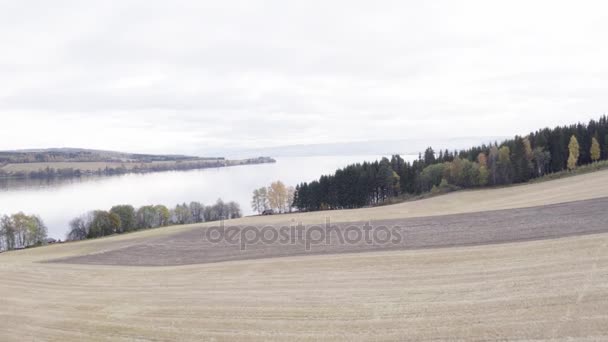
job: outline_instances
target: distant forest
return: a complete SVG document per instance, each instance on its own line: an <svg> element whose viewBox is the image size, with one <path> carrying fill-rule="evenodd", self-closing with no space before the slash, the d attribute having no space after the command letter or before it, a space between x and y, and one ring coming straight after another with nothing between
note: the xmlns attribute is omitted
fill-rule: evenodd
<svg viewBox="0 0 608 342"><path fill-rule="evenodd" d="M396 199L419 195L428 192L445 192L461 188L469 188L506 185L525 182L549 174L568 170L573 171L580 165L586 165L608 159L608 118L604 116L597 120L592 120L587 124L579 124L542 129L525 136L516 136L512 139L458 151L435 151L430 147L413 162L404 161L399 155L394 155L389 159L383 157L380 161L351 164L330 175L325 175L309 183L305 182L296 186L293 205L302 211L354 208L377 205Z"/></svg>
<svg viewBox="0 0 608 342"><path fill-rule="evenodd" d="M142 173L179 170L186 170L221 167L248 164L271 163L275 161L270 157L262 157L239 160L227 160L222 157L208 158L179 155L163 155L135 154L107 151L65 148L55 149L11 151L0 151L0 178L13 178L48 179L77 177L91 175L116 175L130 173ZM82 163L94 163L94 167Z"/></svg>
<svg viewBox="0 0 608 342"><path fill-rule="evenodd" d="M0 151L0 164L17 163L65 162L138 162L143 163L163 161L181 161L203 159L224 159L222 158L203 158L181 155L164 155L138 154L75 148L49 148L51 149L29 150Z"/></svg>

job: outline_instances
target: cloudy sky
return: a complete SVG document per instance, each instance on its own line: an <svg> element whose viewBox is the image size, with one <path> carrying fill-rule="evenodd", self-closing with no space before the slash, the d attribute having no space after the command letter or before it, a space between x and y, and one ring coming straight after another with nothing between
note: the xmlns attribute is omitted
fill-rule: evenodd
<svg viewBox="0 0 608 342"><path fill-rule="evenodd" d="M394 139L434 139L469 136L509 136L542 127L595 118L607 112L608 72L608 9L604 1L268 1L26 1L0 0L0 149L36 148L68 146L140 152L201 153L220 148L248 148L284 145Z"/></svg>

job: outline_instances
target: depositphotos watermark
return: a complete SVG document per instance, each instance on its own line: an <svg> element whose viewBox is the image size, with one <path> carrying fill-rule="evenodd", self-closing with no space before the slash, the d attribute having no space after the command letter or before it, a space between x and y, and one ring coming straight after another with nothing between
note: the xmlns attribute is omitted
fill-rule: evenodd
<svg viewBox="0 0 608 342"><path fill-rule="evenodd" d="M205 231L204 238L212 244L218 244L239 245L241 250L246 250L248 246L256 244L275 245L302 245L306 251L310 251L313 246L320 245L381 245L398 244L402 242L402 232L400 226L373 226L369 222L362 224L345 224L340 226L332 225L330 219L326 218L325 224L318 225L304 225L300 222L296 224L293 219L290 225L276 226L271 225L261 226L225 226L224 221L220 222L219 226L213 226Z"/></svg>

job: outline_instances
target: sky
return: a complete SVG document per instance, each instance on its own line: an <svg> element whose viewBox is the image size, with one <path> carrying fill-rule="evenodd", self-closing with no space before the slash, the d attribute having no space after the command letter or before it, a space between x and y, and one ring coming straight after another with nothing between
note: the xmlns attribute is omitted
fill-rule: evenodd
<svg viewBox="0 0 608 342"><path fill-rule="evenodd" d="M259 148L288 145L400 139L439 139L478 136L510 136L549 126L585 121L606 114L608 82L607 5L605 1L208 1L27 1L0 0L0 149L75 147L150 153L189 153L203 155L224 149Z"/></svg>

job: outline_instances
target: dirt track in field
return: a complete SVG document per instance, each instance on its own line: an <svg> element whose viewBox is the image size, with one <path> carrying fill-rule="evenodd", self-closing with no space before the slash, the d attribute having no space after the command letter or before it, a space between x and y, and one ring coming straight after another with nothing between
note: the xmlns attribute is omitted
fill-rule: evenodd
<svg viewBox="0 0 608 342"><path fill-rule="evenodd" d="M223 230L235 232L230 241L210 242L206 233L208 228L198 228L166 236L134 243L128 246L100 253L77 256L58 260L66 263L112 265L161 266L199 264L226 261L302 255L345 253L386 250L400 250L490 244L562 237L576 235L608 232L608 197L596 199L572 202L536 207L428 217L371 221L366 229L366 222L346 223L331 223L324 225L301 227L299 233L287 223L247 228L249 232L245 234L245 226L236 226L238 230L225 226ZM266 242L260 242L262 228L265 229ZM290 224L294 228L298 222ZM211 238L218 236L215 232ZM366 236L365 229L369 231Z"/></svg>

